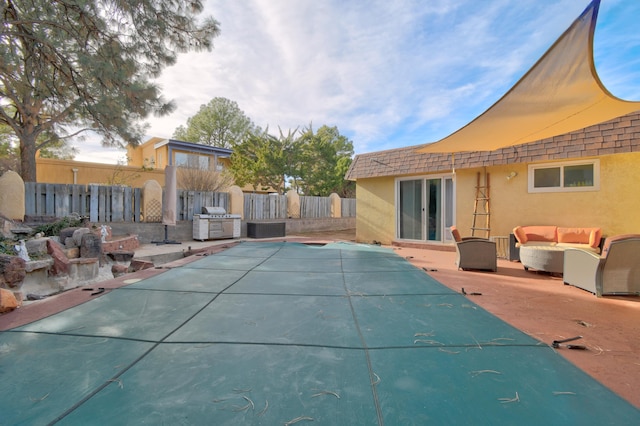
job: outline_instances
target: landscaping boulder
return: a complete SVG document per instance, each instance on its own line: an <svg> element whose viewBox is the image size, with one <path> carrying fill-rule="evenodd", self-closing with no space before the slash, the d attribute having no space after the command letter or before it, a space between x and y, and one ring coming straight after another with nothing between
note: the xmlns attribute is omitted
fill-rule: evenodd
<svg viewBox="0 0 640 426"><path fill-rule="evenodd" d="M65 255L70 259L75 259L80 257L80 248L78 247L71 247L73 248L68 248L64 250Z"/></svg>
<svg viewBox="0 0 640 426"><path fill-rule="evenodd" d="M0 288L0 313L8 312L13 310L20 306L20 304L12 292L6 289Z"/></svg>
<svg viewBox="0 0 640 426"><path fill-rule="evenodd" d="M29 254L37 257L43 255L47 254L47 244L48 238L44 237L37 238L26 240L26 246Z"/></svg>
<svg viewBox="0 0 640 426"><path fill-rule="evenodd" d="M79 228L73 232L72 238L74 243L74 247L80 247L82 244L82 239L84 235L91 232L88 228Z"/></svg>
<svg viewBox="0 0 640 426"><path fill-rule="evenodd" d="M102 254L102 244L101 237L96 235L92 233L85 233L82 237L80 248L80 257L85 258L100 258Z"/></svg>
<svg viewBox="0 0 640 426"><path fill-rule="evenodd" d="M18 287L23 281L26 275L25 267L27 263L19 257L2 254L0 254L0 287L6 287L11 288Z"/></svg>
<svg viewBox="0 0 640 426"><path fill-rule="evenodd" d="M129 272L128 271L128 266L123 264L113 264L111 269L112 275L113 273L114 278L124 275Z"/></svg>
<svg viewBox="0 0 640 426"><path fill-rule="evenodd" d="M131 261L135 254L133 251L119 250L117 250L112 252L106 253L107 257L111 259L113 261L122 263L126 263Z"/></svg>
<svg viewBox="0 0 640 426"><path fill-rule="evenodd" d="M62 247L56 242L52 239L47 240L47 247L49 255L53 258L54 264L50 271L54 275L68 274L69 272L70 264L69 260L63 251Z"/></svg>
<svg viewBox="0 0 640 426"><path fill-rule="evenodd" d="M59 234L59 238L61 242L66 242L67 237L68 238L72 238L75 231L81 228L79 227L69 227L61 230Z"/></svg>
<svg viewBox="0 0 640 426"><path fill-rule="evenodd" d="M129 267L129 272L135 272L141 270L149 269L154 268L154 266L153 262L145 260L137 259L132 259L130 264Z"/></svg>

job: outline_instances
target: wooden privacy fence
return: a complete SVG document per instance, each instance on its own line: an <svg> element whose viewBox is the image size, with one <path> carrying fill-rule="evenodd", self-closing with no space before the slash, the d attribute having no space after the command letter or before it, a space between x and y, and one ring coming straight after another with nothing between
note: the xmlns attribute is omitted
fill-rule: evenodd
<svg viewBox="0 0 640 426"><path fill-rule="evenodd" d="M300 218L322 218L331 217L331 200L329 197L307 196L300 196Z"/></svg>
<svg viewBox="0 0 640 426"><path fill-rule="evenodd" d="M82 217L88 217L91 222L135 222L140 220L140 211L141 189L117 186L58 184L50 184L27 182L25 186L25 215L30 216L43 216L64 217L74 215L78 215Z"/></svg>
<svg viewBox="0 0 640 426"><path fill-rule="evenodd" d="M243 211L245 220L275 220L286 219L288 214L288 204L286 195L270 194L244 194L244 207ZM331 210L331 197L304 196L300 196L300 218L328 218L332 217ZM341 217L355 217L355 211L356 199L341 199Z"/></svg>
<svg viewBox="0 0 640 426"><path fill-rule="evenodd" d="M38 216L63 217L75 215L83 217L88 217L91 222L141 222L141 209L142 189L119 186L56 184L34 183L25 183L25 215L30 216ZM200 214L203 206L220 206L228 210L229 197L227 193L190 191L179 190L177 194L177 204L178 220L193 220L193 213Z"/></svg>
<svg viewBox="0 0 640 426"><path fill-rule="evenodd" d="M244 216L245 220L258 220L281 219L287 219L287 199L286 195L272 194L244 194Z"/></svg>
<svg viewBox="0 0 640 426"><path fill-rule="evenodd" d="M193 215L202 213L202 207L222 207L229 213L229 194L220 192L212 192L190 191L178 190L177 205L178 213L177 220L193 220Z"/></svg>
<svg viewBox="0 0 640 426"><path fill-rule="evenodd" d="M139 222L143 219L141 210L143 192L141 188L133 188L121 186L25 183L25 214L32 217L36 216L63 217L75 215L88 218L92 222ZM194 214L200 214L203 207L223 207L228 213L230 209L230 197L228 193L177 190L177 220L185 221L192 220ZM287 218L287 196L275 194L244 194L243 203L244 220L278 220ZM322 197L300 196L300 218L324 218L331 217L331 197ZM341 217L355 217L355 199L341 199Z"/></svg>
<svg viewBox="0 0 640 426"><path fill-rule="evenodd" d="M354 198L342 198L341 201L341 216L344 217L355 217L356 215L356 199Z"/></svg>

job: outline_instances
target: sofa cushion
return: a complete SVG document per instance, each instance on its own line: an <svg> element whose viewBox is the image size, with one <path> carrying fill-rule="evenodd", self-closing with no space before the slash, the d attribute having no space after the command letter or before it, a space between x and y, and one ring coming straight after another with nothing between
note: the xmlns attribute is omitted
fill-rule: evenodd
<svg viewBox="0 0 640 426"><path fill-rule="evenodd" d="M598 254L600 253L600 248L598 247L592 247L588 244L572 243L558 243L557 246L560 249L564 250L568 248L573 248L580 249L592 252Z"/></svg>
<svg viewBox="0 0 640 426"><path fill-rule="evenodd" d="M462 240L460 233L455 226L451 226L450 229L452 236L456 242L461 242Z"/></svg>
<svg viewBox="0 0 640 426"><path fill-rule="evenodd" d="M601 228L577 228L557 227L558 241L560 243L585 244L593 248L599 247L601 236Z"/></svg>
<svg viewBox="0 0 640 426"><path fill-rule="evenodd" d="M557 242L557 226L517 226L513 231L520 244L525 244L532 241L553 242Z"/></svg>

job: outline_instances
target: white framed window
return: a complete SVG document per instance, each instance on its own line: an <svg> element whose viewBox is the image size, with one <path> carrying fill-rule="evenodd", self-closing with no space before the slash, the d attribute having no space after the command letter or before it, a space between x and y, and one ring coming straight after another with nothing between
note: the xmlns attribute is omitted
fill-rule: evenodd
<svg viewBox="0 0 640 426"><path fill-rule="evenodd" d="M209 170L212 158L208 156L195 154L191 153L187 153L177 152L174 157L176 166L201 169L202 170Z"/></svg>
<svg viewBox="0 0 640 426"><path fill-rule="evenodd" d="M555 163L537 164L528 166L528 193L553 192L574 192L597 191L600 189L600 166L598 158L590 160L585 160Z"/></svg>

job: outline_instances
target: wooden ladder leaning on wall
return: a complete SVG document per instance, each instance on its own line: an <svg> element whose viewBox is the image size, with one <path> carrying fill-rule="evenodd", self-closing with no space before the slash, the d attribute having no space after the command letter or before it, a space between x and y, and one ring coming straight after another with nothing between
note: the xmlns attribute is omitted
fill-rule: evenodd
<svg viewBox="0 0 640 426"><path fill-rule="evenodd" d="M484 185L481 185L481 174L479 171L477 174L476 193L474 205L473 219L471 231L472 236L482 236L489 239L490 233L490 174L485 172L485 180ZM482 221L482 217L484 217L484 224L478 223ZM484 233L484 235L476 235L476 232L480 233Z"/></svg>

